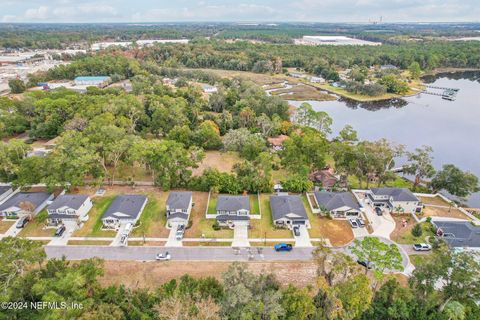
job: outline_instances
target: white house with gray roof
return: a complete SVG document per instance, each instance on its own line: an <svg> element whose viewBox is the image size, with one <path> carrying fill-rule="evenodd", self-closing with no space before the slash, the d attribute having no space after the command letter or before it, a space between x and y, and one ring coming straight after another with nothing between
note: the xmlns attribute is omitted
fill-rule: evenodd
<svg viewBox="0 0 480 320"><path fill-rule="evenodd" d="M47 208L48 214L47 223L50 225L56 225L64 223L64 221L75 221L79 222L88 220L88 212L92 209L93 204L89 196L85 195L77 194L66 194L58 196Z"/></svg>
<svg viewBox="0 0 480 320"><path fill-rule="evenodd" d="M9 184L1 184L0 187L0 202L4 200L10 196L14 191L11 185Z"/></svg>
<svg viewBox="0 0 480 320"><path fill-rule="evenodd" d="M20 217L24 216L29 215L35 216L37 214L47 206L48 202L52 200L54 196L52 193L44 192L18 192L9 197L7 200L0 205L0 216L9 217Z"/></svg>
<svg viewBox="0 0 480 320"><path fill-rule="evenodd" d="M103 215L102 220L104 228L114 229L118 229L122 224L130 223L135 224L138 220L145 207L148 200L147 196L141 195L118 195L113 201Z"/></svg>
<svg viewBox="0 0 480 320"><path fill-rule="evenodd" d="M471 248L476 250L480 250L480 226L473 225L471 221L447 221L433 220L432 223L436 230L437 236L441 237L450 247L455 248Z"/></svg>
<svg viewBox="0 0 480 320"><path fill-rule="evenodd" d="M422 209L422 203L409 189L403 188L382 187L380 188L370 188L366 193L366 199L375 207L384 207L392 212L399 213L411 213L420 212Z"/></svg>
<svg viewBox="0 0 480 320"><path fill-rule="evenodd" d="M175 224L182 224L187 225L193 204L192 192L186 191L181 192L177 191L173 191L169 194L166 205L167 226L170 227Z"/></svg>
<svg viewBox="0 0 480 320"><path fill-rule="evenodd" d="M231 226L235 224L235 221L250 221L250 200L248 195L242 196L219 195L217 199L216 210L216 218L219 224L225 226Z"/></svg>
<svg viewBox="0 0 480 320"><path fill-rule="evenodd" d="M277 227L283 227L291 229L297 225L304 225L308 228L310 228L310 224L307 213L303 204L302 198L298 195L286 195L281 194L270 196L270 204L273 222Z"/></svg>
<svg viewBox="0 0 480 320"><path fill-rule="evenodd" d="M318 207L323 212L329 214L332 218L337 219L344 219L352 217L357 217L360 215L361 209L359 204L351 192L314 192L314 199Z"/></svg>

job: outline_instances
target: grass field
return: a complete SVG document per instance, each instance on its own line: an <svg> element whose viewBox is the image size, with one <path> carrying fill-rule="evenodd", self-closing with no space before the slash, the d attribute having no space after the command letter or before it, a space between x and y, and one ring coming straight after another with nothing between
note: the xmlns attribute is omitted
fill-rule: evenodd
<svg viewBox="0 0 480 320"><path fill-rule="evenodd" d="M430 236L434 236L434 233L432 232L430 223L426 222L423 222L420 224L422 228L422 236L418 237L413 236L411 231L415 223L411 221L407 220L408 222L406 227L402 227L402 221L398 217L394 217L396 224L396 230L392 233L391 238L394 241L400 244L409 244L422 243L426 242L426 237Z"/></svg>
<svg viewBox="0 0 480 320"><path fill-rule="evenodd" d="M159 191L154 193L148 193L148 201L139 219L139 226L135 228L132 233L132 237L137 237L145 235L147 237L168 237L169 231L166 227L166 201L168 197L169 192L163 192Z"/></svg>
<svg viewBox="0 0 480 320"><path fill-rule="evenodd" d="M471 220L470 218L458 209L454 207L446 208L434 207L426 206L422 211L422 217L442 217L455 218L460 219Z"/></svg>
<svg viewBox="0 0 480 320"><path fill-rule="evenodd" d="M56 230L55 228L50 228L48 229L44 228L46 220L48 216L47 210L43 210L37 214L21 231L18 235L24 237L40 237L47 236L45 237L53 236Z"/></svg>
<svg viewBox="0 0 480 320"><path fill-rule="evenodd" d="M114 237L116 233L112 230L102 230L102 216L112 202L115 197L113 194L108 196L92 198L93 206L89 213L89 218L87 222L83 226L83 227L75 231L73 236L76 237L103 237L101 236L110 237Z"/></svg>
<svg viewBox="0 0 480 320"><path fill-rule="evenodd" d="M202 174L205 169L210 168L215 168L221 172L225 172L230 173L234 165L242 161L237 152L206 151L205 153L205 157L199 165L199 167L192 170L194 176L198 176Z"/></svg>
<svg viewBox="0 0 480 320"><path fill-rule="evenodd" d="M275 228L273 224L271 209L270 207L269 194L260 194L260 203L262 214L260 219L254 219L250 220L250 224L251 228L249 231L249 237L252 238L293 238L292 230L286 229Z"/></svg>
<svg viewBox="0 0 480 320"><path fill-rule="evenodd" d="M422 197L420 196L418 197L421 202L426 205L431 205L448 206L446 207L450 206L450 203L449 203L442 198L438 196L432 197Z"/></svg>
<svg viewBox="0 0 480 320"><path fill-rule="evenodd" d="M111 241L99 240L69 240L67 244L70 245L82 245L101 246L106 246L110 245Z"/></svg>
<svg viewBox="0 0 480 320"><path fill-rule="evenodd" d="M332 95L322 92L318 89L312 86L308 85L296 85L291 88L287 89L280 89L272 91L271 92L272 95L278 96L283 99L287 100L304 101L310 100L317 101L333 101L337 99Z"/></svg>
<svg viewBox="0 0 480 320"><path fill-rule="evenodd" d="M0 220L0 234L2 234L6 232L15 222L16 224L16 220Z"/></svg>

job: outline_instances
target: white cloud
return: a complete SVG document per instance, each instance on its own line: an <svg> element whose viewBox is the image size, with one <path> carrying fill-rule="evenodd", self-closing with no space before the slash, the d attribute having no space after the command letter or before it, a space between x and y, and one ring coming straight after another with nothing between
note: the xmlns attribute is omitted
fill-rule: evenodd
<svg viewBox="0 0 480 320"><path fill-rule="evenodd" d="M49 8L46 6L41 6L37 8L35 8L27 9L24 14L25 19L28 20L43 20L48 18L49 16Z"/></svg>

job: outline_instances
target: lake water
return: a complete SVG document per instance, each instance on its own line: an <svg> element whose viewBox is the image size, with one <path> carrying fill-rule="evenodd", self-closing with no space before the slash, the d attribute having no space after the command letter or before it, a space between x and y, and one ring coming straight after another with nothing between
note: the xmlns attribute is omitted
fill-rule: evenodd
<svg viewBox="0 0 480 320"><path fill-rule="evenodd" d="M445 100L438 96L423 94L407 98L371 103L361 103L344 99L324 102L314 101L307 101L317 110L326 111L333 119L332 131L335 136L347 123L351 125L357 130L360 139L374 140L383 138L406 145L408 151L426 144L434 149L434 165L438 170L444 164L452 163L464 170L468 170L480 177L480 72L465 72L452 74L442 74L435 77L424 78L424 81L435 86L459 88L456 100L452 101ZM469 205L480 207L480 192L471 196L468 200ZM303 102L289 101L293 105L298 106ZM402 164L400 159L396 165Z"/></svg>

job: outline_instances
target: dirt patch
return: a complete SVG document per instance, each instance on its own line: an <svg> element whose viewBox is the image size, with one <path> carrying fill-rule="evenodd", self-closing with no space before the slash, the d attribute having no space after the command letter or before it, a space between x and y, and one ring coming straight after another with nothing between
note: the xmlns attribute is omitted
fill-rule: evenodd
<svg viewBox="0 0 480 320"><path fill-rule="evenodd" d="M230 173L232 169L235 164L241 162L241 160L236 152L232 152L209 151L205 153L205 157L199 165L199 167L193 170L193 176L199 176L203 173L205 169L210 168L215 168L221 172L225 172Z"/></svg>
<svg viewBox="0 0 480 320"><path fill-rule="evenodd" d="M416 222L414 218L410 215L392 215L392 217L395 221L395 227L394 231L390 234L390 238L394 241L396 241L401 237L408 233L411 233L411 231Z"/></svg>
<svg viewBox="0 0 480 320"><path fill-rule="evenodd" d="M105 273L100 279L101 284L105 286L122 284L129 288L142 288L153 289L170 280L188 274L194 278L212 276L220 280L222 275L228 268L231 262L176 262L172 261L163 263L153 262L121 261L105 261ZM247 264L249 270L256 274L273 273L281 283L286 285L291 284L302 287L315 284L316 274L316 268L314 262L252 262Z"/></svg>
<svg viewBox="0 0 480 320"><path fill-rule="evenodd" d="M419 199L423 204L430 205L428 204L432 205L449 206L450 204L439 196L431 197L421 197L420 195Z"/></svg>
<svg viewBox="0 0 480 320"><path fill-rule="evenodd" d="M2 234L6 232L15 222L16 224L16 220L0 220L0 234Z"/></svg>
<svg viewBox="0 0 480 320"><path fill-rule="evenodd" d="M433 207L427 206L422 210L423 216L428 217L436 216L440 217L444 217L455 218L460 219L471 220L470 218L463 213L458 209L454 207L449 208Z"/></svg>
<svg viewBox="0 0 480 320"><path fill-rule="evenodd" d="M312 228L318 228L317 230L320 236L320 237L329 239L332 246L342 246L347 244L353 241L354 237L353 232L349 223L345 220L333 220L326 217L319 217L320 222L314 226L312 223Z"/></svg>

